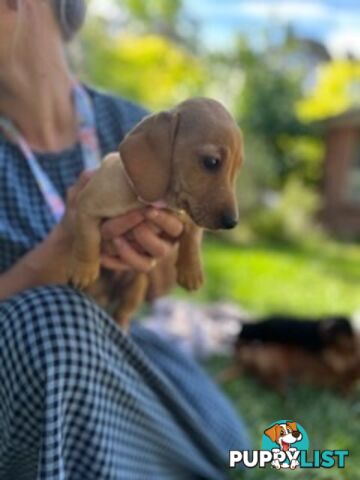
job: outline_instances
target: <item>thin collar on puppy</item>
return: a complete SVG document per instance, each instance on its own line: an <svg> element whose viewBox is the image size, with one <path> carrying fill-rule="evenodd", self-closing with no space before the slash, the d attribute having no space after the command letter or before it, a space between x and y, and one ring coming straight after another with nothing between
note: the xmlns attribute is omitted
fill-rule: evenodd
<svg viewBox="0 0 360 480"><path fill-rule="evenodd" d="M168 207L167 201L160 199L154 202L148 202L140 197L136 191L136 189L124 166L122 160L121 162L122 166L125 177L131 189L139 202L145 204L143 205L151 206L158 209L163 209Z"/></svg>

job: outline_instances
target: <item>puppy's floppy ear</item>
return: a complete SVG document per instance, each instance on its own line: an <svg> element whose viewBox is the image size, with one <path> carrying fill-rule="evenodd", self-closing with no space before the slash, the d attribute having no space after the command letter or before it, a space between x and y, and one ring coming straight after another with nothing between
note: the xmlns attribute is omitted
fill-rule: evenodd
<svg viewBox="0 0 360 480"><path fill-rule="evenodd" d="M143 200L147 202L154 202L163 198L168 190L170 182L172 165L173 148L177 130L178 120L178 114L174 112L164 111L146 118L137 125L125 138L119 146L120 153L125 169L137 195Z"/></svg>
<svg viewBox="0 0 360 480"><path fill-rule="evenodd" d="M289 426L290 427L292 431L297 431L297 423L295 422L286 422L287 426Z"/></svg>
<svg viewBox="0 0 360 480"><path fill-rule="evenodd" d="M268 436L271 440L272 442L276 442L278 436L277 433L279 426L280 425L276 424L264 431L264 434Z"/></svg>

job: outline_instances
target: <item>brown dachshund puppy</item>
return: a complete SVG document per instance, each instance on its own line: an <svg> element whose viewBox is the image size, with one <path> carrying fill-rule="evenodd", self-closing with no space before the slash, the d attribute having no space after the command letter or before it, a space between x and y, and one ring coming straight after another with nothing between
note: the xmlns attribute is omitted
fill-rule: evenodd
<svg viewBox="0 0 360 480"><path fill-rule="evenodd" d="M72 261L69 277L74 285L82 288L90 286L100 275L100 227L102 220L121 215L131 210L160 203L173 211L182 212L184 230L179 242L176 265L178 284L189 290L196 290L202 285L203 277L200 255L201 229L228 229L234 227L238 220L237 204L235 194L235 179L243 159L243 149L241 133L233 118L219 102L209 99L199 98L185 101L174 108L145 118L128 134L119 146L119 152L108 155L98 170L78 197L77 219L72 250ZM148 275L139 273L134 276L118 290L121 304L116 306L114 312L116 320L125 328L130 317L145 298L148 285ZM96 292L96 285L90 289Z"/></svg>
<svg viewBox="0 0 360 480"><path fill-rule="evenodd" d="M246 373L256 378L264 385L275 390L281 395L285 395L289 386L296 384L304 384L318 387L333 388L346 394L355 389L360 379L360 346L359 339L355 336L351 338L347 336L319 350L309 350L298 345L281 343L257 341L242 341L237 344L233 361L230 366L219 374L219 381L228 381L233 380L241 374Z"/></svg>
<svg viewBox="0 0 360 480"><path fill-rule="evenodd" d="M222 380L229 380L243 372L257 378L262 384L273 389L282 395L286 395L288 387L301 384L334 389L346 394L355 389L360 379L360 360L358 352L343 352L337 351L332 347L321 352L311 352L294 346L275 344L260 344L244 344L236 351L236 359L231 371L229 370L222 376Z"/></svg>

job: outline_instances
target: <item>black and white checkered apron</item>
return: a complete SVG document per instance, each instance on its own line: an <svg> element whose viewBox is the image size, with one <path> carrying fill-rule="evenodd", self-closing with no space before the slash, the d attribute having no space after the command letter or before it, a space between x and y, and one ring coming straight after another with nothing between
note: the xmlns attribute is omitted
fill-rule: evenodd
<svg viewBox="0 0 360 480"><path fill-rule="evenodd" d="M189 480L193 479L220 480L227 477L228 450L247 448L248 442L244 426L220 391L193 361L139 325L133 326L131 335L125 337L112 320L90 299L69 287L49 286L26 291L0 304L0 480ZM0 272L5 272L18 259L45 237L54 225L52 216L22 155L16 147L0 135ZM146 112L133 104L89 89L94 105L102 154L115 150L122 137ZM84 167L78 145L59 154L36 155L39 161L64 198L68 187L74 183Z"/></svg>

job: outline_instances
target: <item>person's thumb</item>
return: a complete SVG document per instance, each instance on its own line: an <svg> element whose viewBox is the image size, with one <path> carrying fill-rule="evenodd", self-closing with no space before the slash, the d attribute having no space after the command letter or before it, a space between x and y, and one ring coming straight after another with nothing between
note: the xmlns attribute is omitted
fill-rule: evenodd
<svg viewBox="0 0 360 480"><path fill-rule="evenodd" d="M87 184L95 172L93 171L84 171L80 176L73 186L70 187L67 192L67 201L68 205L72 205L75 203L76 199L77 196L80 192Z"/></svg>

